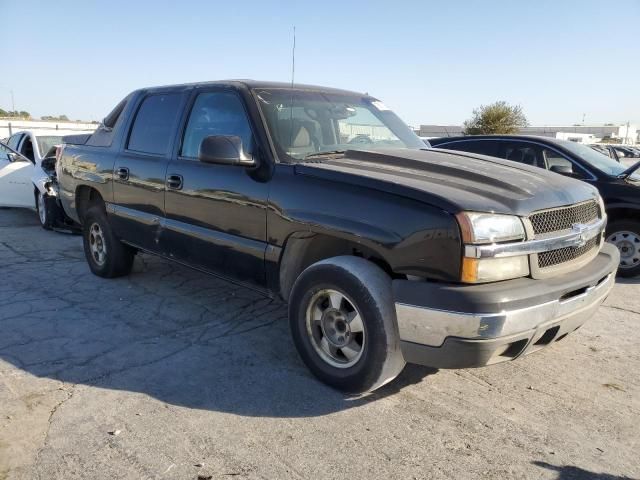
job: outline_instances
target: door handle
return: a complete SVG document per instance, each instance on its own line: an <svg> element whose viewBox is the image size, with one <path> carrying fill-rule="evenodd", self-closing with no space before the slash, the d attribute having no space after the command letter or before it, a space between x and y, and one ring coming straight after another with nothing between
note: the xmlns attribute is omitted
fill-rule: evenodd
<svg viewBox="0 0 640 480"><path fill-rule="evenodd" d="M118 178L125 181L129 179L129 169L125 167L119 167L116 171L116 176L117 174Z"/></svg>
<svg viewBox="0 0 640 480"><path fill-rule="evenodd" d="M166 186L171 189L178 190L182 189L183 185L183 177L180 175L175 174L171 174L167 176L166 182Z"/></svg>

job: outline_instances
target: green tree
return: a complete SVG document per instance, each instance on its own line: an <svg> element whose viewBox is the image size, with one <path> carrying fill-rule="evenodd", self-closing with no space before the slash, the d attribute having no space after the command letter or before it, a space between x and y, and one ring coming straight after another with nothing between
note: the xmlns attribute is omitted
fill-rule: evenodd
<svg viewBox="0 0 640 480"><path fill-rule="evenodd" d="M465 135L497 134L513 134L518 132L522 127L526 127L528 123L520 105L513 106L504 101L498 101L486 106L482 105L478 108L473 110L473 114L471 119L464 122L464 131Z"/></svg>
<svg viewBox="0 0 640 480"><path fill-rule="evenodd" d="M2 109L0 109L0 116L4 116L6 118L15 118L30 119L31 117L30 113L25 111L6 111Z"/></svg>
<svg viewBox="0 0 640 480"><path fill-rule="evenodd" d="M41 120L54 121L69 121L68 117L65 115L61 115L57 116L43 116L42 115Z"/></svg>

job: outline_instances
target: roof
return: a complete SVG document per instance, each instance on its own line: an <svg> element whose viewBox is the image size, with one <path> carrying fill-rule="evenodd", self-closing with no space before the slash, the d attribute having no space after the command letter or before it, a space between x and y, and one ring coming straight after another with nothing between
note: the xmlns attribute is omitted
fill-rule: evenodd
<svg viewBox="0 0 640 480"><path fill-rule="evenodd" d="M198 87L215 86L245 87L251 89L289 89L293 86L289 82L262 81L250 79L232 79L225 80L198 82L142 88L142 90L156 90L172 88L184 88L198 86ZM359 96L368 95L363 93L330 87L294 83L293 88L297 90L316 91L326 92L326 93L355 95Z"/></svg>
<svg viewBox="0 0 640 480"><path fill-rule="evenodd" d="M519 129L519 134L526 135L537 135L547 137L555 137L558 132L569 133L589 134L601 137L617 133L620 126L610 125L599 126L597 125L576 125L566 126L533 126L523 127ZM420 136L433 137L462 135L464 130L463 125L420 125L419 130Z"/></svg>
<svg viewBox="0 0 640 480"><path fill-rule="evenodd" d="M25 133L30 134L35 137L44 136L62 136L78 134L87 133L91 133L95 130L87 129L78 129L74 130L70 129L20 129L22 130L17 130L12 134Z"/></svg>
<svg viewBox="0 0 640 480"><path fill-rule="evenodd" d="M525 140L535 140L543 142L558 144L562 145L568 141L566 140L553 138L553 137L530 135L501 135L473 135L449 137L442 137L429 139L429 142L433 144L448 142L459 140L482 139L502 139Z"/></svg>

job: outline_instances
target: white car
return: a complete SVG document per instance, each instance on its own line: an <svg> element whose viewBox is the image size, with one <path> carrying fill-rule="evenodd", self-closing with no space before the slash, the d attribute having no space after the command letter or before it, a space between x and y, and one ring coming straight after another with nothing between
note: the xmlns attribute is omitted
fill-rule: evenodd
<svg viewBox="0 0 640 480"><path fill-rule="evenodd" d="M7 145L13 153L4 148L0 157L0 207L18 207L34 209L38 212L38 216L42 226L47 229L54 227L60 220L64 221L62 208L58 210L57 200L54 193L50 188L52 169L43 163L54 147L63 143L62 138L67 135L75 135L85 133L91 133L89 131L55 130L43 130L18 131L9 137Z"/></svg>

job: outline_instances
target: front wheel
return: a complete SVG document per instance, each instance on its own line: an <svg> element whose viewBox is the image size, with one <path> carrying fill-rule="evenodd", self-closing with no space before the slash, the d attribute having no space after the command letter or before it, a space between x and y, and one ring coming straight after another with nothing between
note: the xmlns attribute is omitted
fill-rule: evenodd
<svg viewBox="0 0 640 480"><path fill-rule="evenodd" d="M337 389L350 393L362 393L374 390L395 378L403 370L405 363L401 351L390 277L372 262L357 257L341 256L319 262L306 269L295 282L289 302L289 319L293 340L300 356L309 369L323 382Z"/></svg>
<svg viewBox="0 0 640 480"><path fill-rule="evenodd" d="M36 208L38 215L39 220L42 227L47 230L52 230L54 223L54 214L53 209L51 204L55 202L55 198L52 198L38 190L36 193Z"/></svg>
<svg viewBox="0 0 640 480"><path fill-rule="evenodd" d="M122 243L115 235L108 221L106 213L102 207L97 205L90 208L83 219L83 241L85 256L92 272L96 275L107 278L111 278L129 274L133 263L135 251L130 247Z"/></svg>
<svg viewBox="0 0 640 480"><path fill-rule="evenodd" d="M620 253L620 262L618 270L618 275L622 277L632 277L640 274L640 222L632 220L619 220L611 223L608 227L606 241L615 245L618 249Z"/></svg>

